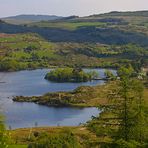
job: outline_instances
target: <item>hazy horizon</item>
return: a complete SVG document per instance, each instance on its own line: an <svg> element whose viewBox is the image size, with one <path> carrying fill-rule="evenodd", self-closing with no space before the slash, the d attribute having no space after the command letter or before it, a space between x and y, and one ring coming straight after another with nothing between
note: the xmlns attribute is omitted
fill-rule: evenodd
<svg viewBox="0 0 148 148"><path fill-rule="evenodd" d="M71 1L67 0L37 0L39 1L33 0L27 0L23 1L19 0L0 0L1 5L0 6L0 18L4 17L13 16L24 14L44 15L49 15L66 16L75 15L82 16L86 16L96 14L105 13L113 11L143 11L148 10L148 0L129 0L131 1L126 0L122 1L116 0L75 0Z"/></svg>

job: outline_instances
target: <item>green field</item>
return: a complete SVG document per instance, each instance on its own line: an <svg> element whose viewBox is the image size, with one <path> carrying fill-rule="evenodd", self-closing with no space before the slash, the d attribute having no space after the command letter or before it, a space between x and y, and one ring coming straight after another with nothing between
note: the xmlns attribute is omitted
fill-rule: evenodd
<svg viewBox="0 0 148 148"><path fill-rule="evenodd" d="M96 22L48 22L44 21L46 22L39 22L30 24L27 26L33 26L42 27L55 28L66 29L71 30L75 30L81 27L88 27L90 26L103 27L107 24L106 23Z"/></svg>

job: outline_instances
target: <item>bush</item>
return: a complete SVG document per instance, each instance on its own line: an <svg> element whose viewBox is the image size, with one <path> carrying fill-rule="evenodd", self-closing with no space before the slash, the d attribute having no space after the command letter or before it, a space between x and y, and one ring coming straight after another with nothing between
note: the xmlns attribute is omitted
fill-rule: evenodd
<svg viewBox="0 0 148 148"><path fill-rule="evenodd" d="M118 140L115 142L115 148L137 148L141 147L141 144L133 140L129 141L128 142L122 139Z"/></svg>
<svg viewBox="0 0 148 148"><path fill-rule="evenodd" d="M106 79L107 78L111 80L115 80L117 78L115 76L111 71L107 70L105 72Z"/></svg>
<svg viewBox="0 0 148 148"><path fill-rule="evenodd" d="M80 146L74 134L68 129L64 129L61 133L57 134L47 135L49 134L43 133L41 134L36 141L36 142L29 144L28 148L79 148Z"/></svg>
<svg viewBox="0 0 148 148"><path fill-rule="evenodd" d="M20 69L20 65L19 62L18 62L15 60L9 60L5 59L1 61L0 64L0 71L15 71Z"/></svg>

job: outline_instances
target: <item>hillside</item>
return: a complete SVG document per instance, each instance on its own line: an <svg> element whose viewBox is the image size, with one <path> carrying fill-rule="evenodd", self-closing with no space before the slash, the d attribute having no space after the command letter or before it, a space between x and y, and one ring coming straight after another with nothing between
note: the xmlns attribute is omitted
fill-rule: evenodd
<svg viewBox="0 0 148 148"><path fill-rule="evenodd" d="M25 24L41 21L47 21L61 19L62 17L61 16L49 15L16 15L18 16L13 16L2 18L1 19L8 23L13 24Z"/></svg>
<svg viewBox="0 0 148 148"><path fill-rule="evenodd" d="M74 25L79 25L78 28L71 30L60 27L61 28L55 27L59 24L58 23L54 24L52 24L52 27L38 26L23 26L13 25L5 23L0 23L0 32L3 33L8 33L12 34L19 33L24 33L28 32L37 33L47 40L54 42L77 42L82 43L86 42L93 43L110 44L111 45L115 44L120 45L131 43L138 44L142 46L148 46L148 36L146 33L138 32L140 31L127 30L123 30L120 26L116 27L103 27L101 26L99 27L88 24L88 26L85 25L88 23L82 23L82 27L79 27L81 25L75 22ZM73 24L69 23L71 24L67 24L71 27ZM61 26L61 21L59 25Z"/></svg>
<svg viewBox="0 0 148 148"><path fill-rule="evenodd" d="M64 23L69 23L69 25L75 23L76 27L91 26L95 26L100 27L98 24L104 27L117 27L129 26L129 28L131 24L134 29L135 27L135 31L139 29L139 28L136 27L141 27L141 31L143 29L147 29L148 25L148 11L137 11L133 12L112 12L103 14L86 16L87 17L78 17L72 18ZM41 26L44 25L44 24L37 23L33 23L33 25ZM57 20L56 23L60 22L62 20ZM47 22L44 22L46 26L47 28ZM48 27L51 27L50 22L49 23L48 21L49 25ZM82 23L86 23L86 25L84 24ZM81 22L82 24L79 23ZM62 24L61 27L63 26ZM88 23L89 21L89 25ZM145 33L144 31L143 33ZM77 24L78 23L80 24Z"/></svg>
<svg viewBox="0 0 148 148"><path fill-rule="evenodd" d="M139 64L141 58L143 59L142 64L146 64L147 62L148 53L147 49L142 48L142 47L130 44L124 45L110 45L90 43L79 43L61 42L59 43L49 42L40 36L36 34L31 33L13 34L8 34L0 33L0 70L3 71L8 71L6 70L12 71L26 69L31 69L47 67L56 66L68 66L73 67L77 66L82 67L112 67L116 68L124 63L133 63L137 68ZM135 63L139 63L137 67Z"/></svg>
<svg viewBox="0 0 148 148"><path fill-rule="evenodd" d="M77 42L82 43L86 42L93 43L97 43L113 45L115 44L118 45L122 45L130 43L137 44L141 46L143 46L148 47L148 26L147 21L148 23L147 11L145 12L134 12L128 13L130 12L120 13L120 12L97 15L90 16L86 17L78 17L74 16L66 19L66 18L61 19L52 21L44 21L36 22L26 25L14 25L6 23L0 23L0 32L3 33L13 33L11 34L20 33L24 33L29 32L36 33L40 35L44 38L52 42Z"/></svg>
<svg viewBox="0 0 148 148"><path fill-rule="evenodd" d="M9 24L3 21L0 21L0 31L1 35L0 39L2 42L0 43L1 57L2 58L1 63L8 61L14 60L20 63L25 64L23 69L30 68L34 68L54 66L68 66L73 67L78 65L81 67L115 67L115 68L124 63L131 63L138 68L138 64L147 65L148 49L148 24L147 26L148 18L148 11L139 12L113 12L105 14L95 15L90 16L86 17L81 17L73 16L52 21L44 21L36 22L26 25L17 25ZM12 68L8 67L5 69L4 67L0 70L7 70ZM21 69L12 67L13 70Z"/></svg>
<svg viewBox="0 0 148 148"><path fill-rule="evenodd" d="M0 71L12 71L26 69L31 69L47 67L56 66L69 66L80 65L83 67L89 67L96 66L99 64L99 60L95 57L76 51L77 48L82 48L87 46L82 44L81 45L77 44L63 43L62 44L58 43L54 43L48 42L41 37L36 34L30 34L32 33L24 34L2 34L1 32L0 37Z"/></svg>

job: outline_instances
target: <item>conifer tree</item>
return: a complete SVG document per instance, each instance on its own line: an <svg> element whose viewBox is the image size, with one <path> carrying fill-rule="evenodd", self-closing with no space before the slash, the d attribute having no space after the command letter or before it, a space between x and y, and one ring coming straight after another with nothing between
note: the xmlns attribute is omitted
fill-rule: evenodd
<svg viewBox="0 0 148 148"><path fill-rule="evenodd" d="M99 121L97 122L98 126L100 132L101 131L100 135L104 134L104 136L107 136L113 139L112 144L114 144L109 146L112 147L120 147L118 144L120 143L130 145L135 145L139 146L144 144L148 140L147 137L148 137L147 132L146 110L143 97L143 89L144 91L143 83L141 82L132 75L134 71L130 65L126 67L121 67L118 71L118 75L120 78L120 80L116 81L116 87L113 87L112 89L108 95L109 100L109 104L103 106L103 114L106 114L104 115L99 117Z"/></svg>

